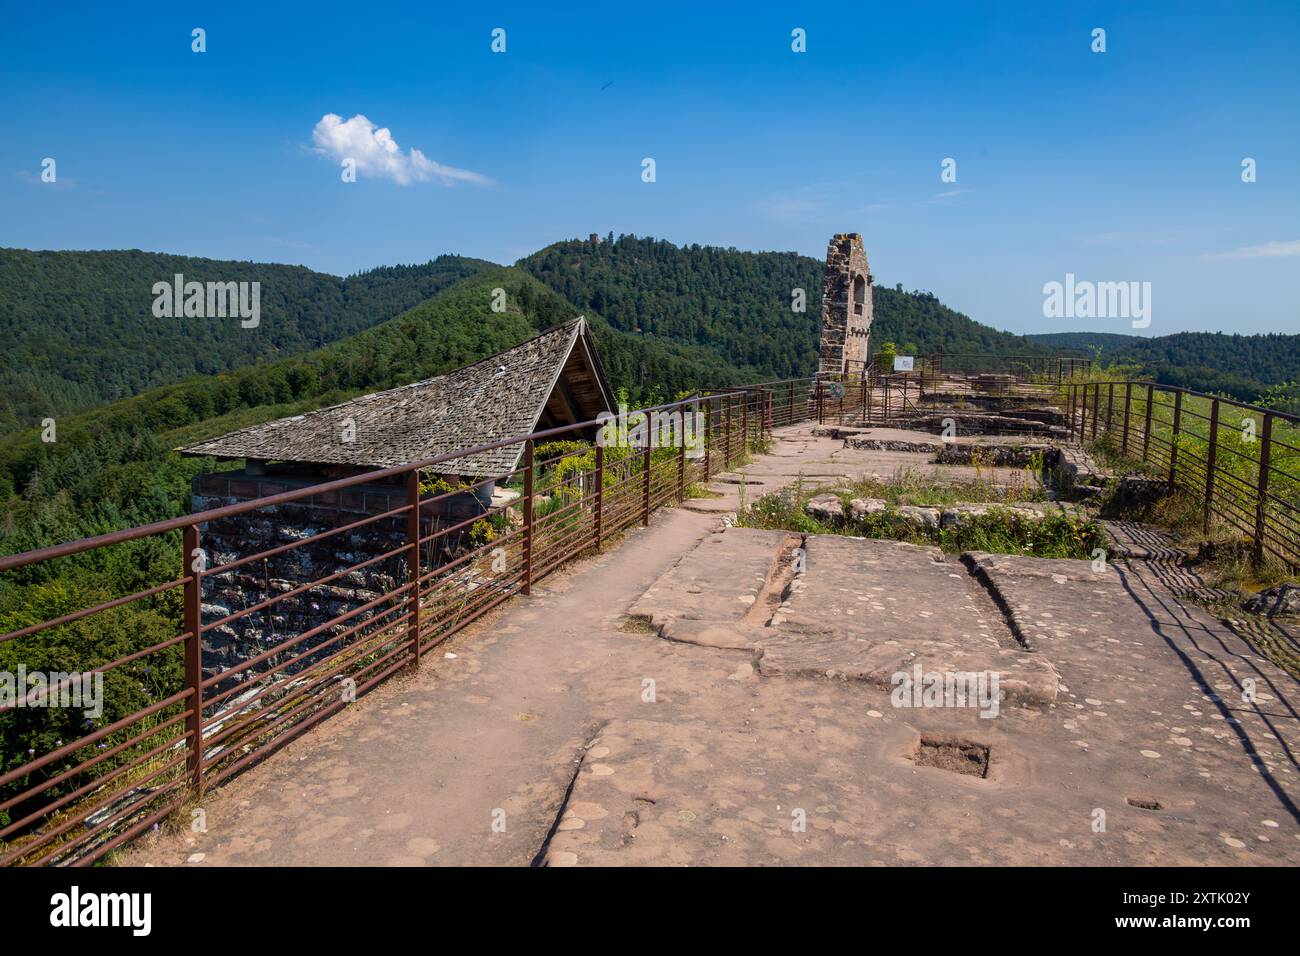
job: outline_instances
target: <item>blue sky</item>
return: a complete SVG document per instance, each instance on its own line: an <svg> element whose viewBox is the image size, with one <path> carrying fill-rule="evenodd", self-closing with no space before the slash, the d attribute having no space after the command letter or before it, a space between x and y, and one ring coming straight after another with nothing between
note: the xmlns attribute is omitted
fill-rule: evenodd
<svg viewBox="0 0 1300 956"><path fill-rule="evenodd" d="M982 322L1016 331L1133 331L1125 319L1048 319L1043 316L1043 284L1064 279L1152 282L1151 335L1194 329L1300 332L1300 3L1270 3L676 4L566 4L563 13L516 5L313 3L294 13L271 4L12 4L0 35L0 88L8 117L0 144L0 245L44 249L137 248L222 258L298 263L338 274L454 252L508 263L558 239L612 231L755 250L795 250L821 259L832 232L861 231L878 283L926 289ZM362 168L355 183L341 182L338 154L313 142L313 130L329 113L389 129L403 157L387 170ZM44 157L57 160L57 183L40 182ZM191 52L193 27L207 30L207 53ZM1245 156L1257 160L1257 182L1240 181ZM491 30L506 29L506 53L491 52ZM807 53L790 50L795 27L807 30ZM957 161L957 182L939 180L946 156ZM1095 27L1106 29L1106 53L1090 51ZM657 181L641 182L644 157L655 158ZM339 135L369 137L371 129L357 121ZM440 166L477 174L447 180Z"/></svg>

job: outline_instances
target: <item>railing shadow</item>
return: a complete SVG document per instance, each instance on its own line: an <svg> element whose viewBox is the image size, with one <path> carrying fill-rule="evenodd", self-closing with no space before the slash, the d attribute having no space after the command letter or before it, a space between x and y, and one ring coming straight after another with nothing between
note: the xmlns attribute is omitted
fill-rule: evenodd
<svg viewBox="0 0 1300 956"><path fill-rule="evenodd" d="M1213 677L1189 652L1188 646L1218 664L1220 678L1228 679L1242 694L1242 701L1268 728L1293 770L1300 771L1300 760L1281 730L1280 721L1291 721L1293 730L1300 721L1300 715L1290 697L1300 691L1300 684L1279 668L1267 671L1259 666L1257 653L1238 635L1226 626L1214 627L1195 621L1189 608L1170 593L1161 593L1160 588L1169 588L1160 578L1158 563L1127 562L1122 569L1116 564L1124 588L1147 617L1153 631L1179 659L1237 739L1244 754L1250 758L1258 773L1293 819L1300 824L1300 809L1259 754L1259 748L1224 696L1214 686ZM1266 709L1257 699L1252 703L1245 700L1243 682L1226 664L1227 658L1248 667L1258 677L1258 687L1267 686L1278 707ZM1145 578L1139 568L1146 568L1157 580L1155 584Z"/></svg>

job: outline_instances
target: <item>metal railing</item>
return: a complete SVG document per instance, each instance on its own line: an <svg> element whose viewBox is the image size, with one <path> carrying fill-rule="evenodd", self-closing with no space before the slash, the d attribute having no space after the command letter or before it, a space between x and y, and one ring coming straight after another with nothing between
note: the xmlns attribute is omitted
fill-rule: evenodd
<svg viewBox="0 0 1300 956"><path fill-rule="evenodd" d="M1063 386L1071 435L1080 441L1100 442L1123 458L1139 459L1167 481L1170 491L1181 490L1198 498L1202 507L1202 532L1208 534L1215 521L1251 540L1253 561L1259 565L1268 555L1292 567L1300 567L1300 416L1180 388L1135 381L1075 383Z"/></svg>
<svg viewBox="0 0 1300 956"><path fill-rule="evenodd" d="M983 353L932 353L924 365L928 375L937 378L947 375L977 376L982 375L1008 375L1020 380L1059 383L1067 381L1077 372L1088 368L1092 362L1091 357L1067 354L1047 355L1026 355Z"/></svg>
<svg viewBox="0 0 1300 956"><path fill-rule="evenodd" d="M174 555L176 576L29 623L0 636L0 647L28 666L57 663L63 677L93 672L105 676L105 711L77 727L61 709L56 719L12 703L0 708L0 864L91 863L331 715L397 672L414 667L436 645L579 555L600 549L612 536L636 524L647 524L656 509L684 499L691 484L731 467L776 428L809 417L808 382L784 382L707 392L628 416L702 415L702 454L688 454L685 440L657 448L649 428L642 447L554 444L592 436L596 421L562 427L0 559L0 581L28 580L45 570L54 575L70 561L112 561L122 546L148 539ZM402 504L359 516L339 511L337 523L248 555L213 554L205 545L205 527L232 519L276 521L281 508L336 502L362 486L386 485ZM308 569L309 548L337 549L338 560L315 577L310 571L238 609L213 608L208 595L277 560L298 557ZM519 465L507 474L433 493L420 479L443 463L508 447L519 447ZM441 503L495 485L518 496L448 525L430 518ZM254 622L267 633L234 661L212 661L204 642ZM296 632L274 628L290 605L324 606L342 594L341 609ZM365 534L383 542L360 560L349 542ZM388 586L372 591L353 583L381 572Z"/></svg>
<svg viewBox="0 0 1300 956"><path fill-rule="evenodd" d="M848 362L844 373L819 375L814 378L762 383L772 389L781 409L794 409L798 403L808 403L796 420L816 419L820 423L890 424L917 413L926 400L975 402L1013 400L1023 403L1057 401L1061 384L1092 363L1090 358L1069 354L1043 355L1013 355L989 353L935 353L916 357L914 370L900 373L874 363Z"/></svg>
<svg viewBox="0 0 1300 956"><path fill-rule="evenodd" d="M874 375L826 377L801 381L798 393L807 407L796 409L802 416L794 420L813 420L819 424L886 425L899 423L920 411L918 404L925 398L924 383L921 373L893 373L886 375Z"/></svg>

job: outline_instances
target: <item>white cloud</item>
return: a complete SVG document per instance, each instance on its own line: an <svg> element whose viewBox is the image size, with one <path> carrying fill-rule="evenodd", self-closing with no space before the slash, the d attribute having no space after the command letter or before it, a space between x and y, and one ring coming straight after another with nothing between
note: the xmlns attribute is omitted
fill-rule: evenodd
<svg viewBox="0 0 1300 956"><path fill-rule="evenodd" d="M926 201L926 204L931 204L942 203L946 201L971 192L973 190L967 189L956 189L934 194Z"/></svg>
<svg viewBox="0 0 1300 956"><path fill-rule="evenodd" d="M1246 246L1224 252L1204 254L1204 258L1211 259L1246 259L1288 257L1300 256L1300 240L1291 240L1287 241L1276 241L1250 246Z"/></svg>
<svg viewBox="0 0 1300 956"><path fill-rule="evenodd" d="M447 186L465 183L488 186L492 181L479 173L440 164L428 158L418 148L403 152L386 127L378 127L361 113L345 121L338 114L329 113L323 116L313 129L312 140L317 153L338 162L348 159L354 160L358 174L390 179L403 186L415 182L435 181Z"/></svg>
<svg viewBox="0 0 1300 956"><path fill-rule="evenodd" d="M19 170L15 172L15 177L21 181L30 185L46 188L75 188L79 183L78 179L67 177L60 175L52 182L43 181L41 176L28 170Z"/></svg>

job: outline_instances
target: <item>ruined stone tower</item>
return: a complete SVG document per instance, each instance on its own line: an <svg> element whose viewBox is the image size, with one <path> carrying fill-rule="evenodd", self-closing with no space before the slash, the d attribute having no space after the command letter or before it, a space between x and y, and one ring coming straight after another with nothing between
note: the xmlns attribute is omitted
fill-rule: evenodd
<svg viewBox="0 0 1300 956"><path fill-rule="evenodd" d="M822 323L819 374L860 374L867 365L869 333L873 315L871 284L872 279L861 237L858 233L835 234L829 243L824 274Z"/></svg>

